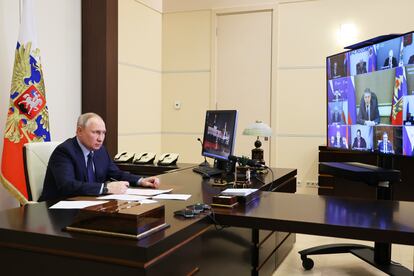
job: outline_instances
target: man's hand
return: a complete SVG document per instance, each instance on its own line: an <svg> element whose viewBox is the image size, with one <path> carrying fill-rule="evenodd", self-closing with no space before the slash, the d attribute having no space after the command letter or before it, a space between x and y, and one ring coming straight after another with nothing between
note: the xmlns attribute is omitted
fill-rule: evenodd
<svg viewBox="0 0 414 276"><path fill-rule="evenodd" d="M125 194L129 186L129 182L125 181L115 181L113 182L109 182L107 185L108 193L111 194Z"/></svg>
<svg viewBox="0 0 414 276"><path fill-rule="evenodd" d="M365 125L370 126L374 126L375 125L375 121L365 121Z"/></svg>
<svg viewBox="0 0 414 276"><path fill-rule="evenodd" d="M155 177L148 177L146 178L142 178L141 182L140 180L140 185L143 187L154 188L158 188L160 183L159 178Z"/></svg>

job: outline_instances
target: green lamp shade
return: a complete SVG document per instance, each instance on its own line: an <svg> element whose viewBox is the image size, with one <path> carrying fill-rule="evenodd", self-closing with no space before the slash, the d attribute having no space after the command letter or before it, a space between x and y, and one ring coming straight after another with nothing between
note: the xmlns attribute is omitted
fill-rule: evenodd
<svg viewBox="0 0 414 276"><path fill-rule="evenodd" d="M261 137L269 137L272 135L272 131L270 127L266 124L261 121L256 121L256 122L250 125L246 128L244 129L243 134L244 135L256 136Z"/></svg>

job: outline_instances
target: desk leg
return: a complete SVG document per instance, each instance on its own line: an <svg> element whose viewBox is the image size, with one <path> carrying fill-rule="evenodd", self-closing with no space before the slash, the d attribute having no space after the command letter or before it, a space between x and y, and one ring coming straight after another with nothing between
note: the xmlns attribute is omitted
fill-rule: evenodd
<svg viewBox="0 0 414 276"><path fill-rule="evenodd" d="M375 262L376 262L383 265L389 265L391 262L391 244L389 243L385 243L375 242L374 251L374 258Z"/></svg>
<svg viewBox="0 0 414 276"><path fill-rule="evenodd" d="M385 243L375 242L374 251L374 261L382 265L389 265L391 262L391 244L389 243ZM378 183L377 190L377 199L382 200L391 200L392 198L392 184L387 181L386 182L382 182ZM392 213L388 215L392 216Z"/></svg>
<svg viewBox="0 0 414 276"><path fill-rule="evenodd" d="M252 251L251 258L251 275L253 276L257 276L258 274L259 256L259 230L257 229L252 229L251 238L252 244L252 248L251 253Z"/></svg>

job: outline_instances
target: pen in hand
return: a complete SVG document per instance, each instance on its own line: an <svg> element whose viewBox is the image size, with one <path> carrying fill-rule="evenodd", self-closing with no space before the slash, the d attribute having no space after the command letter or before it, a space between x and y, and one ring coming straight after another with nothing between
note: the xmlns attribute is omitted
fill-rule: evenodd
<svg viewBox="0 0 414 276"><path fill-rule="evenodd" d="M112 194L125 194L129 186L129 183L126 181L121 181L116 179L110 176L109 181L107 184L108 192Z"/></svg>

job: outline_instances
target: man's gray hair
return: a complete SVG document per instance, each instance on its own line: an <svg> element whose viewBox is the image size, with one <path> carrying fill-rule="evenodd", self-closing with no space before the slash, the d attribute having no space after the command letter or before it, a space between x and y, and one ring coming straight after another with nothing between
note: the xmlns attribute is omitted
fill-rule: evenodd
<svg viewBox="0 0 414 276"><path fill-rule="evenodd" d="M85 113L80 115L78 118L77 123L77 127L82 127L82 128L86 127L86 126L88 122L91 118L98 118L102 120L103 122L103 120L99 115L95 113L89 112L90 113Z"/></svg>
<svg viewBox="0 0 414 276"><path fill-rule="evenodd" d="M373 92L369 89L371 88L367 88L364 90L364 94L369 94L370 96Z"/></svg>

